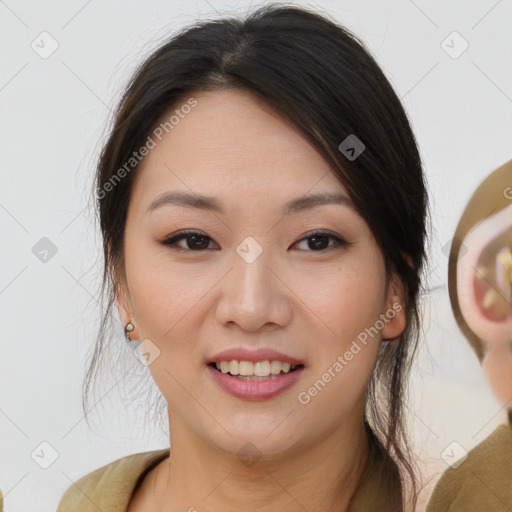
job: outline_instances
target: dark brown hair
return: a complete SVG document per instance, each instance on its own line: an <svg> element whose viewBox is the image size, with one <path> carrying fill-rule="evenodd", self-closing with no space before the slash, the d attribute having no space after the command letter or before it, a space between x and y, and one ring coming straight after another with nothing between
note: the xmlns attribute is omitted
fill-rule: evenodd
<svg viewBox="0 0 512 512"><path fill-rule="evenodd" d="M106 186L144 143L166 113L198 92L232 88L247 90L261 98L288 120L321 154L350 195L357 209L370 228L384 256L387 281L395 274L404 284L407 327L399 339L382 344L377 367L367 388L366 425L389 454L388 473L401 497L404 481L409 480L414 505L417 497L417 478L405 424L405 401L409 373L419 340L419 300L421 293L421 275L424 270L428 205L426 184L418 149L408 118L393 88L361 40L330 18L302 8L280 4L261 7L242 19L234 17L201 22L182 30L159 47L136 70L115 112L112 128L100 156L95 184L95 193L104 248L102 295L103 317L94 351L84 384L84 410L87 410L89 388L106 345L123 345L113 338L108 327L115 301L114 290L123 280L123 237L130 195L137 166L106 190ZM364 143L364 151L356 158L349 158L338 147L351 134Z"/></svg>

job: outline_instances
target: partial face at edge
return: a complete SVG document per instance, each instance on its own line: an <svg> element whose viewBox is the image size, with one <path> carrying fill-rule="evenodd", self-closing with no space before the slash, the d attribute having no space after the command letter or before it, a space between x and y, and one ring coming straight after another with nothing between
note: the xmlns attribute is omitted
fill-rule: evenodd
<svg viewBox="0 0 512 512"><path fill-rule="evenodd" d="M461 311L467 324L485 343L485 356L483 362L484 371L497 398L508 408L512 408L512 286L511 282L512 272L512 204L483 220L463 240L457 264L457 291Z"/></svg>

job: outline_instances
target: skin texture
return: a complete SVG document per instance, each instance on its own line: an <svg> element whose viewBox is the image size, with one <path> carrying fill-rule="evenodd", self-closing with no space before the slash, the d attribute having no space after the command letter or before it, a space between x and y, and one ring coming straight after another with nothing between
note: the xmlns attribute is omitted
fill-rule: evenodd
<svg viewBox="0 0 512 512"><path fill-rule="evenodd" d="M488 271L496 266L494 255L498 249L492 250L492 246L501 247L512 239L512 204L480 222L463 240L465 250L460 252L457 264L457 290L462 314L470 328L485 342L485 356L482 363L483 369L494 394L502 405L509 409L512 408L512 309L508 286L499 285L493 273ZM475 283L491 295L490 308L484 309L482 295L475 294ZM489 257L485 258L481 255L486 249Z"/></svg>
<svg viewBox="0 0 512 512"><path fill-rule="evenodd" d="M130 512L194 510L209 511L257 510L262 511L345 510L368 457L368 445L363 426L365 388L375 367L382 338L398 338L406 326L403 307L306 406L299 402L296 395L312 386L362 332L398 303L403 304L403 289L394 278L386 291L384 259L367 224L355 210L345 205L324 205L285 217L282 212L284 203L312 192L347 192L314 148L266 104L248 92L227 90L194 94L199 104L171 130L142 161L132 193L125 232L125 280L117 298L122 323L133 322L132 340L151 340L161 352L148 368L168 404L172 456L149 473L130 502ZM263 401L244 401L223 391L212 379L205 367L207 358L227 348L242 346L251 349L271 347L302 360L306 367L299 382L276 397ZM226 210L224 214L168 204L146 214L147 207L165 191L192 192L216 197ZM184 229L192 229L208 236L201 250L195 250L193 240L180 239L176 245L188 251L178 252L160 242ZM262 247L262 253L250 264L238 255L235 248L249 235ZM336 248L334 240L327 238L320 250L306 238L312 230L330 231L350 244ZM236 454L249 441L262 453L258 462L250 468L240 462Z"/></svg>

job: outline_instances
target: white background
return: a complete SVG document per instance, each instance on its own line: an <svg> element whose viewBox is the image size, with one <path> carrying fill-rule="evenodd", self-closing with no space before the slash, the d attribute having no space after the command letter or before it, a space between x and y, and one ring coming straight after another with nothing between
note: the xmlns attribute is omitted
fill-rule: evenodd
<svg viewBox="0 0 512 512"><path fill-rule="evenodd" d="M144 55L177 29L196 20L224 14L246 12L255 2L113 1L84 0L35 2L0 0L0 139L1 161L0 214L2 241L0 256L1 355L0 360L0 482L8 512L54 510L65 489L80 476L123 455L169 446L166 432L151 426L144 428L125 415L126 404L112 390L91 413L92 431L85 423L81 406L81 388L86 356L94 340L98 317L96 299L101 260L98 230L93 220L89 195L95 160L104 135L106 120L130 74ZM454 440L468 449L483 440L506 416L489 390L477 360L453 319L446 284L448 258L442 249L450 241L462 211L475 188L493 170L512 157L512 41L511 34L512 4L511 0L385 1L337 0L307 4L329 13L364 40L402 99L418 139L431 193L434 228L430 287L436 287L427 302L422 350L413 374L411 409L416 450L432 483L447 466L439 455ZM440 43L455 30L469 43L469 48L457 59L450 58ZM45 30L58 42L58 50L44 60L31 47L31 42ZM45 440L58 452L58 457L48 469L42 469L30 455ZM44 264L31 251L42 237L50 238L58 252ZM121 335L111 343L124 343Z"/></svg>

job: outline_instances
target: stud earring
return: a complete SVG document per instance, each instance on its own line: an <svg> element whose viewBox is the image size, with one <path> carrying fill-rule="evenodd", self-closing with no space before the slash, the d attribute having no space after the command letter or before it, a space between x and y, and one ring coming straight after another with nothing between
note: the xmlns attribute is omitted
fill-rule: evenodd
<svg viewBox="0 0 512 512"><path fill-rule="evenodd" d="M128 323L127 323L124 329L125 334L126 338L126 342L128 342L132 341L130 337L130 332L134 330L134 325L130 322Z"/></svg>

